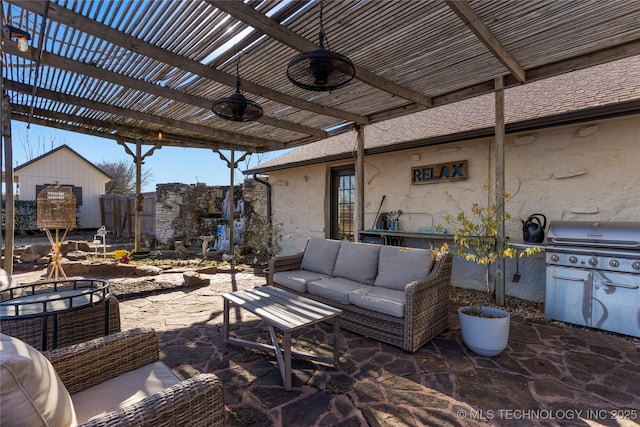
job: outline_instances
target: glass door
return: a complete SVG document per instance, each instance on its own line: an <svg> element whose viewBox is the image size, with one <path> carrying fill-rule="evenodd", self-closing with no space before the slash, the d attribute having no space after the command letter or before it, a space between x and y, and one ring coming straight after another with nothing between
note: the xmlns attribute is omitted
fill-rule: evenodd
<svg viewBox="0 0 640 427"><path fill-rule="evenodd" d="M356 193L355 192L355 170L353 166L334 168L331 173L331 218L330 237L333 239L354 241L355 236L354 223L354 213Z"/></svg>

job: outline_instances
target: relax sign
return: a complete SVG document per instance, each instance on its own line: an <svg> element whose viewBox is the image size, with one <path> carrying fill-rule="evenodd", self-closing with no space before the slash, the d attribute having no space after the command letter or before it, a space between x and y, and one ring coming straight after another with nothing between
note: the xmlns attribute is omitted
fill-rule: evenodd
<svg viewBox="0 0 640 427"><path fill-rule="evenodd" d="M412 167L412 184L425 184L456 180L464 180L468 179L468 161L466 160L417 167Z"/></svg>

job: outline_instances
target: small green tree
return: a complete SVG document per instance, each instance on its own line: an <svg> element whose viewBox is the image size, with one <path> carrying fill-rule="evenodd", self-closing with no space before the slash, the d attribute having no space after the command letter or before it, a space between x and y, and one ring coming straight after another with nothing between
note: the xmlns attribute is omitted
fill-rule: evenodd
<svg viewBox="0 0 640 427"><path fill-rule="evenodd" d="M17 200L15 203L15 228L17 231L24 232L28 231L36 227L37 217L37 205L36 201L29 201Z"/></svg>
<svg viewBox="0 0 640 427"><path fill-rule="evenodd" d="M472 204L471 208L467 211L460 207L451 194L445 191L448 201L456 207L457 211L455 215L448 214L444 218L447 225L451 227L454 235L452 253L457 256L480 265L486 266L485 275L485 283L487 292L491 291L489 280L489 268L499 257L507 257L512 258L516 256L516 250L508 245L508 237L504 237L502 244L498 246L498 230L506 220L510 219L511 215L503 209L504 205L500 206L493 203L483 206L476 202ZM537 245L521 251L519 257L530 256L541 251ZM512 199L512 195L503 191L501 202L505 204ZM494 194L491 186L487 184L484 190L490 195ZM444 248L439 251L448 250L448 245ZM502 246L502 250L497 249Z"/></svg>
<svg viewBox="0 0 640 427"><path fill-rule="evenodd" d="M281 223L274 223L265 216L253 214L248 219L246 234L246 244L250 246L256 254L261 256L266 260L279 254L282 248L281 243L284 237L283 232L283 227Z"/></svg>

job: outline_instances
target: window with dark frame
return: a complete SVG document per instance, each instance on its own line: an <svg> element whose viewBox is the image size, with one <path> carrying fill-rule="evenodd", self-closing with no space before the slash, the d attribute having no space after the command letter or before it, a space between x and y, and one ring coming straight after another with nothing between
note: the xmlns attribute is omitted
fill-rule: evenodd
<svg viewBox="0 0 640 427"><path fill-rule="evenodd" d="M78 187L73 185L64 185L64 184L60 186L66 188L70 188L76 200L76 207L82 206L82 187ZM36 185L36 198L41 191L48 187L52 187L58 184L45 184L43 185Z"/></svg>
<svg viewBox="0 0 640 427"><path fill-rule="evenodd" d="M355 241L355 236L354 224L355 200L356 196L355 191L355 170L353 166L334 168L331 172L331 218L330 237L334 239Z"/></svg>

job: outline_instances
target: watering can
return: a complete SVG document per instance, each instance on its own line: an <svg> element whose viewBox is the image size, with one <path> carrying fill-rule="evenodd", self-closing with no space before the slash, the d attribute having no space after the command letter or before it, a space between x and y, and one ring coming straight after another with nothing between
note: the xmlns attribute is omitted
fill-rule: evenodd
<svg viewBox="0 0 640 427"><path fill-rule="evenodd" d="M525 220L521 220L523 224L523 236L524 242L531 243L542 243L545 237L546 217L542 214L532 214Z"/></svg>

